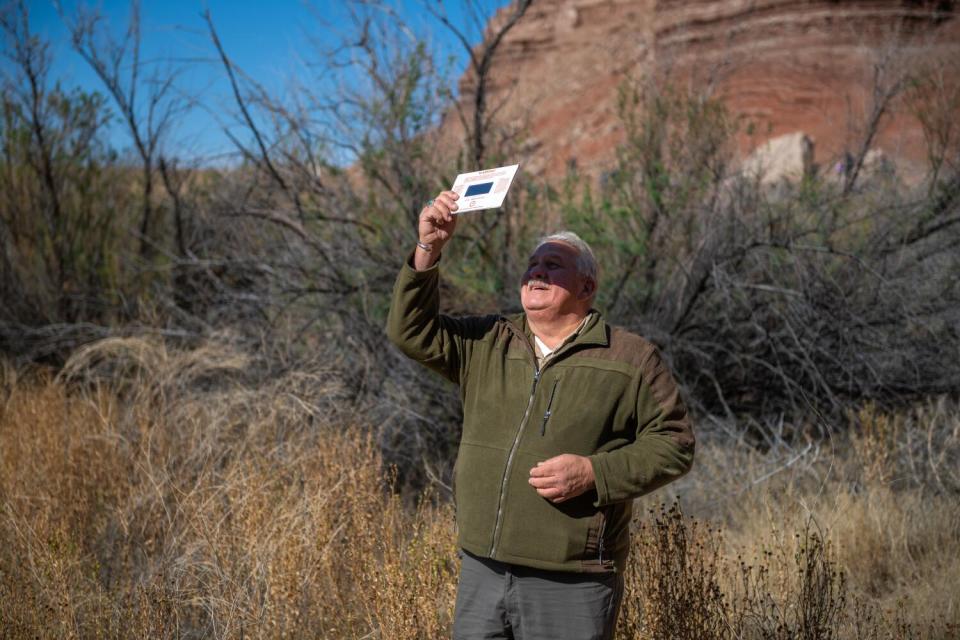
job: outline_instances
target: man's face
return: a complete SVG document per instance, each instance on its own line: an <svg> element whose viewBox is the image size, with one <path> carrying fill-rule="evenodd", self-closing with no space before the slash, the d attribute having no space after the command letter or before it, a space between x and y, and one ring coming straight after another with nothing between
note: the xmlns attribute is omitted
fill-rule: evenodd
<svg viewBox="0 0 960 640"><path fill-rule="evenodd" d="M525 311L551 310L558 314L575 313L586 313L589 309L589 303L593 285L588 279L578 273L576 263L578 254L576 249L563 242L550 242L541 246L530 256L527 269L522 278L520 290L521 303Z"/></svg>

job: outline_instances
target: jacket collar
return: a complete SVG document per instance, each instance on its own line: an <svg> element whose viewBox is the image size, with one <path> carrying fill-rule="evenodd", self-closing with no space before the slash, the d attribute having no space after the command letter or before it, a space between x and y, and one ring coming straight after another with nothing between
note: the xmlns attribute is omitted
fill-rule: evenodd
<svg viewBox="0 0 960 640"><path fill-rule="evenodd" d="M609 342L607 325L600 312L595 309L590 309L587 322L580 332L567 347L578 345L609 346ZM531 345L533 337L532 333L527 322L526 313L521 313L505 316L505 320L513 329L515 333L521 336Z"/></svg>

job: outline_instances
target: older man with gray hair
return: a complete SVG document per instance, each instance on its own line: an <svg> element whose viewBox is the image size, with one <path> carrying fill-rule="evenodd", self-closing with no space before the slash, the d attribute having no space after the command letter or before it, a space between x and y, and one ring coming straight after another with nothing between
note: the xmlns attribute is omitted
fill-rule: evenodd
<svg viewBox="0 0 960 640"><path fill-rule="evenodd" d="M691 468L694 450L692 427L676 384L656 348L641 337L607 324L593 306L598 280L598 267L589 245L568 230L543 237L530 256L519 290L523 313L510 317L495 315L453 318L440 313L438 260L443 246L455 235L458 193L443 191L420 212L416 247L396 280L387 329L390 338L405 354L460 385L464 419L455 475L455 499L462 564L454 620L454 638L605 639L613 635L623 587L623 573L628 553L632 500L681 476Z"/></svg>

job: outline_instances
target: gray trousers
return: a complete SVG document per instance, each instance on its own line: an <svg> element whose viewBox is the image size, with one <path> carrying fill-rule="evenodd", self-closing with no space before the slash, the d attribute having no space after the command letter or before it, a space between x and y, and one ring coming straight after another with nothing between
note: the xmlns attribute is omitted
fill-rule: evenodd
<svg viewBox="0 0 960 640"><path fill-rule="evenodd" d="M453 635L454 640L506 639L519 640L610 640L613 636L623 589L623 577L619 574L592 574L549 571L507 564L461 552L462 562L456 602Z"/></svg>

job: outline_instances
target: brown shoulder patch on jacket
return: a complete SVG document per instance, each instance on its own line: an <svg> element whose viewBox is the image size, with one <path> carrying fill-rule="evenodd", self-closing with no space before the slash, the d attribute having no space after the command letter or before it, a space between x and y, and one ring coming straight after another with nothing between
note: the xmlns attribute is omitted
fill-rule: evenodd
<svg viewBox="0 0 960 640"><path fill-rule="evenodd" d="M624 363L641 370L644 363L655 350L655 346L647 340L620 327L608 326L609 338L609 345L605 347L598 347L586 349L579 352L580 356Z"/></svg>

